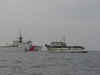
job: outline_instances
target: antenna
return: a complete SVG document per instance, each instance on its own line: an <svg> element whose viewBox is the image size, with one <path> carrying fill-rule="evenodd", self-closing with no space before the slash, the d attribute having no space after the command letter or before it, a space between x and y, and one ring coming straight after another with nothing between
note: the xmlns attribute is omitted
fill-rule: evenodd
<svg viewBox="0 0 100 75"><path fill-rule="evenodd" d="M62 38L62 41L65 42L66 42L66 38L65 34Z"/></svg>
<svg viewBox="0 0 100 75"><path fill-rule="evenodd" d="M63 34L62 41L65 42L66 42L66 30L65 32L66 28L65 30L66 27L64 23L63 26Z"/></svg>
<svg viewBox="0 0 100 75"><path fill-rule="evenodd" d="M64 34L63 38L63 41L66 42L66 36Z"/></svg>
<svg viewBox="0 0 100 75"><path fill-rule="evenodd" d="M18 40L19 38L19 43L22 43L23 41L22 32L23 31L19 30L19 35Z"/></svg>

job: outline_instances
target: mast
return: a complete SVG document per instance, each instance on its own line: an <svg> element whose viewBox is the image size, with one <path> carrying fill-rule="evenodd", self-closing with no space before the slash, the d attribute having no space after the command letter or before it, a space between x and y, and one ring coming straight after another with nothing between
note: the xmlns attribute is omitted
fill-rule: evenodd
<svg viewBox="0 0 100 75"><path fill-rule="evenodd" d="M19 43L22 43L23 41L22 32L20 31L19 37L18 40L19 38Z"/></svg>
<svg viewBox="0 0 100 75"><path fill-rule="evenodd" d="M65 30L66 27L65 26L67 25L63 24L63 34L62 41L65 42L66 42L66 28Z"/></svg>
<svg viewBox="0 0 100 75"><path fill-rule="evenodd" d="M66 42L66 36L64 35L62 39L63 42Z"/></svg>

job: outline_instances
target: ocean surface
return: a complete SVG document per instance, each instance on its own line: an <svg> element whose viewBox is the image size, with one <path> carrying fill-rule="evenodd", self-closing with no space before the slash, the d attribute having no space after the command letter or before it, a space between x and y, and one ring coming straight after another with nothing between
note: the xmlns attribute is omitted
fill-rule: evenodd
<svg viewBox="0 0 100 75"><path fill-rule="evenodd" d="M0 48L0 75L100 75L100 51L90 51L87 53L58 53L42 52L24 52L24 50L23 49L11 48Z"/></svg>

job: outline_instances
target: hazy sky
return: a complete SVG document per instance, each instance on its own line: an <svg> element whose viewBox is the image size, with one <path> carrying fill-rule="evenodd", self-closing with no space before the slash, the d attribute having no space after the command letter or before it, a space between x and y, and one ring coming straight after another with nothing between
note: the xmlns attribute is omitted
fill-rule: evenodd
<svg viewBox="0 0 100 75"><path fill-rule="evenodd" d="M0 41L10 40L14 40L18 36L18 32L20 28L23 32L24 39L28 40L30 39L34 41L42 41L42 42L46 41L61 40L61 38L64 36L62 35L66 35L66 37L67 43L72 44L78 44L86 46L86 48L95 50L99 50L100 48L100 34L99 36L100 30L100 0L0 0Z"/></svg>

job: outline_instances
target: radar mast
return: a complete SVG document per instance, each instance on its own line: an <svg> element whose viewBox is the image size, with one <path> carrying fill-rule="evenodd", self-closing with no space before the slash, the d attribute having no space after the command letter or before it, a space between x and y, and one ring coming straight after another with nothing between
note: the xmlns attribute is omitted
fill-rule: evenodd
<svg viewBox="0 0 100 75"><path fill-rule="evenodd" d="M22 32L20 31L18 39L19 41L19 43L23 43L23 39Z"/></svg>

